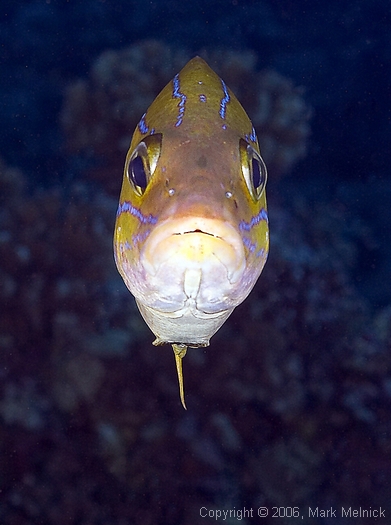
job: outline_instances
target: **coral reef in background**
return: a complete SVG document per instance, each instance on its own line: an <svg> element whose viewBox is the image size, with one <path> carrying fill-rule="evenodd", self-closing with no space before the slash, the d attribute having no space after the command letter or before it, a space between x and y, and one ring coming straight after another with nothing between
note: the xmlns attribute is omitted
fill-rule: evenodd
<svg viewBox="0 0 391 525"><path fill-rule="evenodd" d="M124 49L103 52L92 65L88 79L78 80L70 85L66 93L60 120L66 138L67 150L73 154L92 156L98 159L96 165L88 171L88 176L100 180L108 191L117 194L119 189L118 174L122 172L124 159L134 130L141 117L158 93L184 65L192 57L187 51L178 51L161 42L153 41L144 41ZM275 176L285 172L306 153L306 143L310 132L309 123L311 112L303 97L302 89L294 87L291 81L273 71L256 72L256 55L248 51L240 52L217 50L199 53L226 82L244 106L257 130L262 153L269 168Z"/></svg>
<svg viewBox="0 0 391 525"><path fill-rule="evenodd" d="M76 183L66 192L57 188L36 191L30 194L25 176L20 171L0 164L0 192L2 199L0 222L0 273L1 277L0 298L1 302L0 335L4 375L8 374L22 382L27 378L42 374L41 365L46 371L49 361L57 362L63 376L68 374L67 363L80 354L81 346L93 348L95 353L106 352L105 347L109 347L111 353L121 353L130 340L129 334L116 331L116 321L107 331L107 324L114 317L130 316L131 310L125 307L122 314L112 309L112 295L117 293L115 287L111 287L108 276L116 277L112 252L112 233L116 204L112 199L101 193L93 193L80 183ZM87 373L90 381L95 370L96 381L102 378L98 367L82 358L81 373ZM74 384L70 388L74 392L76 388L75 369L76 365L73 360L68 372ZM86 398L90 395L86 390L93 389L83 378L80 394ZM74 406L63 390L59 396L63 405ZM116 337L115 344L109 339L113 333Z"/></svg>
<svg viewBox="0 0 391 525"><path fill-rule="evenodd" d="M206 349L190 349L184 363L188 413L181 410L171 348L156 348L114 266L111 244L116 202L101 189L92 191L86 183L76 182L66 191L55 188L31 193L27 189L27 177L16 169L0 164L0 214L0 368L1 372L0 405L0 455L5 459L0 475L1 497L0 522L23 525L33 522L57 523L133 523L137 524L198 523L200 506L231 508L290 505L322 507L359 506L390 508L391 424L388 408L391 396L391 308L378 312L375 318L350 282L348 269L357 259L357 244L367 245L372 234L365 223L352 219L338 203L312 204L292 194L289 203L270 202L272 253L262 276L249 298L238 308Z"/></svg>

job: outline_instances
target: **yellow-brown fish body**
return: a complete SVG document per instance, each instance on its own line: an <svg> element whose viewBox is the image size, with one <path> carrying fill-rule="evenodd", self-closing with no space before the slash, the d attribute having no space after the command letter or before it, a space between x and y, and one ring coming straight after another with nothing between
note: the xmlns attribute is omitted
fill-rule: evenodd
<svg viewBox="0 0 391 525"><path fill-rule="evenodd" d="M178 354L188 346L205 346L235 308L249 294L260 274L267 258L269 241L265 191L266 173L254 129L242 106L225 84L201 58L197 57L189 62L159 94L137 126L127 155L114 235L115 262L127 286L135 297L141 313L156 337L155 344L171 343Z"/></svg>

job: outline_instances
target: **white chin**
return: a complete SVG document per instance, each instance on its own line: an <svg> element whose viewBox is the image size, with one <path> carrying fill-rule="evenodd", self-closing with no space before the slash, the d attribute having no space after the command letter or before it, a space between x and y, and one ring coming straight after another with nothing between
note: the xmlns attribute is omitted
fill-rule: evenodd
<svg viewBox="0 0 391 525"><path fill-rule="evenodd" d="M141 263L146 273L148 296L143 299L144 304L160 311L175 313L177 317L184 315L189 309L197 319L210 314L216 314L236 306L231 298L243 275L246 263L242 240L238 232L229 224L219 220L198 218L194 218L168 220L157 226L147 239L141 254Z"/></svg>

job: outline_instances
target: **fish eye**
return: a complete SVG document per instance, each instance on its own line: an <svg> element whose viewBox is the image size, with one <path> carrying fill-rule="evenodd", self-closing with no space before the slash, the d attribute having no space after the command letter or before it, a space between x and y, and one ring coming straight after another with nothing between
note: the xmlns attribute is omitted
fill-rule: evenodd
<svg viewBox="0 0 391 525"><path fill-rule="evenodd" d="M128 167L128 177L132 180L133 184L138 190L141 195L145 191L148 181L146 172L143 161L141 156L137 156L130 161Z"/></svg>
<svg viewBox="0 0 391 525"><path fill-rule="evenodd" d="M267 176L267 172L266 167L262 158L258 155L255 150L252 152L253 156L251 163L251 171L253 186L257 196L260 196L266 184Z"/></svg>
<svg viewBox="0 0 391 525"><path fill-rule="evenodd" d="M261 196L265 188L267 179L267 170L264 162L262 158L256 150L252 146L242 139L240 142L240 147L242 170L243 175L250 193L255 200L258 200Z"/></svg>
<svg viewBox="0 0 391 525"><path fill-rule="evenodd" d="M154 134L146 137L141 141L132 153L128 156L125 168L126 174L136 194L142 197L156 169L157 163L160 156L162 135L160 134Z"/></svg>

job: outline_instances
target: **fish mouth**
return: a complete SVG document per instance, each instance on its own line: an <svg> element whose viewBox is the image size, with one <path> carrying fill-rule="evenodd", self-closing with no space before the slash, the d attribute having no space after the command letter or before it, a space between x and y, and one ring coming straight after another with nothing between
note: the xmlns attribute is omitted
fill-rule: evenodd
<svg viewBox="0 0 391 525"><path fill-rule="evenodd" d="M194 304L195 308L205 312L218 311L217 308L224 309L229 301L230 292L242 278L246 264L243 243L239 233L231 224L221 220L192 217L181 219L169 219L156 226L146 240L141 256L142 264L146 272L146 277L156 294L171 312L186 305Z"/></svg>

